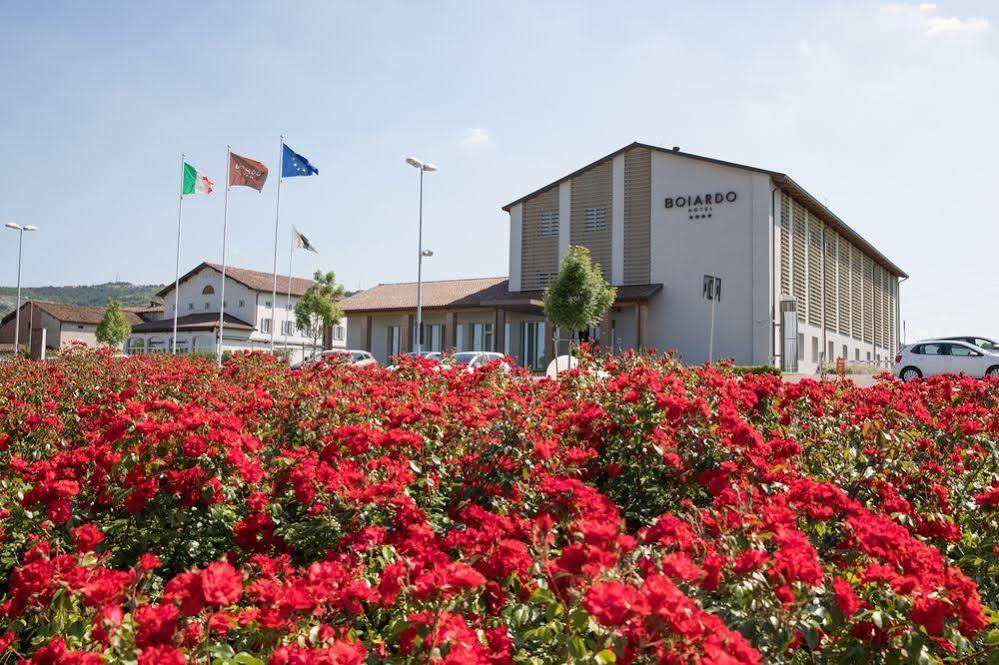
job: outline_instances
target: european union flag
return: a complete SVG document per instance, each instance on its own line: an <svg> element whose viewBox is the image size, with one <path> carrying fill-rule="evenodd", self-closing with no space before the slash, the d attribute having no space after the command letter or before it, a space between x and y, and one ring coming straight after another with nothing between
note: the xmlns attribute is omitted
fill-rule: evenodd
<svg viewBox="0 0 999 665"><path fill-rule="evenodd" d="M318 174L319 170L309 163L308 159L295 152L285 144L283 144L283 153L281 175L283 178L300 176L309 176Z"/></svg>

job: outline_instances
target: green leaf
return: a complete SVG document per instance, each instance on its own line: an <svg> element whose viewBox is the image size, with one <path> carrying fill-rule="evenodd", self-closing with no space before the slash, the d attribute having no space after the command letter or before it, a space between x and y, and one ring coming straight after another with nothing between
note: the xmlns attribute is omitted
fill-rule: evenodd
<svg viewBox="0 0 999 665"><path fill-rule="evenodd" d="M596 662L601 664L610 663L616 663L616 654L612 650L608 649L604 649L596 654L595 657Z"/></svg>
<svg viewBox="0 0 999 665"><path fill-rule="evenodd" d="M585 641L582 637L574 636L569 640L568 649L571 655L575 658L582 658L586 655L588 650Z"/></svg>

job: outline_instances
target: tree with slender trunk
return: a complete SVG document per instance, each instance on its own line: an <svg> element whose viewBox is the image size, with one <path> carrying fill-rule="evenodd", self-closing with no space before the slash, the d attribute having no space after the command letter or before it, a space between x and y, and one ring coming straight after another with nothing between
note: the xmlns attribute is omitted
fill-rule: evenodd
<svg viewBox="0 0 999 665"><path fill-rule="evenodd" d="M101 321L96 331L97 341L115 347L120 347L131 332L131 327L124 314L120 301L110 298Z"/></svg>
<svg viewBox="0 0 999 665"><path fill-rule="evenodd" d="M560 266L559 272L544 292L543 299L544 312L548 321L557 328L564 328L570 331L570 357L572 341L580 331L588 329L601 321L606 311L613 303L616 297L616 288L610 285L604 277L599 264L593 263L588 248L570 245ZM558 354L556 347L556 363Z"/></svg>
<svg viewBox="0 0 999 665"><path fill-rule="evenodd" d="M305 293L294 308L297 327L313 337L313 347L317 346L324 329L338 325L344 316L343 311L338 302L344 297L344 287L336 283L335 273L331 271L325 273L317 270L314 275L314 282Z"/></svg>

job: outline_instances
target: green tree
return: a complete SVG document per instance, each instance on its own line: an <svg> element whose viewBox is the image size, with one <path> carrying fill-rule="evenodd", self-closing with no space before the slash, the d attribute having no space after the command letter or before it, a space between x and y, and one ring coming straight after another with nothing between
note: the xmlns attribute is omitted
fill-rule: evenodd
<svg viewBox="0 0 999 665"><path fill-rule="evenodd" d="M552 325L569 330L574 337L579 332L599 323L616 298L616 289L605 280L598 264L593 263L588 248L570 245L561 263L559 272L550 285L545 289L543 297L544 312L547 319Z"/></svg>
<svg viewBox="0 0 999 665"><path fill-rule="evenodd" d="M120 346L131 332L131 327L124 314L120 301L113 299L109 299L101 321L96 332L96 337L99 342L112 346Z"/></svg>
<svg viewBox="0 0 999 665"><path fill-rule="evenodd" d="M306 332L313 338L313 346L317 345L324 328L329 328L339 324L343 317L343 311L338 302L344 295L344 287L336 283L335 273L331 271L325 273L317 270L314 275L314 283L304 294L295 307L296 324L299 329Z"/></svg>

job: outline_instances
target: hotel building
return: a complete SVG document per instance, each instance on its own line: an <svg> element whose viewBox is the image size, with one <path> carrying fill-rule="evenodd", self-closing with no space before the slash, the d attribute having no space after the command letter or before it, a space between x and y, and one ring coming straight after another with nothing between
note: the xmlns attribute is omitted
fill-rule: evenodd
<svg viewBox="0 0 999 665"><path fill-rule="evenodd" d="M554 336L542 313L541 296L570 245L585 245L619 295L598 328L582 334L616 351L637 347L677 351L687 364L705 363L712 345L714 358L731 358L740 364L772 364L789 371L813 372L818 364L844 357L850 362L888 363L899 344L898 286L907 274L786 174L634 142L505 205L509 218L509 276L424 283L424 350L497 350L518 358L523 365L541 369L555 353ZM367 349L383 362L396 353L412 349L415 332L416 284L380 284L343 301L348 318L347 347Z"/></svg>

